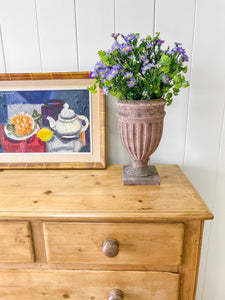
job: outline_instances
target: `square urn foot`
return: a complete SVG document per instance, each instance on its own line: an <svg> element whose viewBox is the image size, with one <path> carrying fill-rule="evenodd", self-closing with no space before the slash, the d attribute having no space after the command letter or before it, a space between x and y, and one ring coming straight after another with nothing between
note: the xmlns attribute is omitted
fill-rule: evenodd
<svg viewBox="0 0 225 300"><path fill-rule="evenodd" d="M159 185L160 183L160 178L157 171L156 167L153 165L149 165L148 168L149 168L151 172L150 175L146 176L134 176L127 174L127 170L132 166L123 166L122 169L123 185Z"/></svg>

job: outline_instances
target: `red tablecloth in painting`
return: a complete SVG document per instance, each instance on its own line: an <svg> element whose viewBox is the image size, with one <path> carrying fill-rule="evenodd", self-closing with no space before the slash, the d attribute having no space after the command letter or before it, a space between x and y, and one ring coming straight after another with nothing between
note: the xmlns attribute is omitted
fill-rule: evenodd
<svg viewBox="0 0 225 300"><path fill-rule="evenodd" d="M41 141L35 134L29 138L25 140L21 141L16 141L9 138L5 135L4 130L4 125L0 124L0 130L1 142L4 154L5 153L21 153L40 152L38 153L46 152L46 143Z"/></svg>

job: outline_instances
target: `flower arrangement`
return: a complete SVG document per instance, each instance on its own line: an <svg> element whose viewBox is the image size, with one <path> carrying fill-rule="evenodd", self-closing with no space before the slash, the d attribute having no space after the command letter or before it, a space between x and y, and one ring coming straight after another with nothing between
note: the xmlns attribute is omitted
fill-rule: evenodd
<svg viewBox="0 0 225 300"><path fill-rule="evenodd" d="M188 87L189 84L184 75L187 71L187 66L184 66L188 59L185 49L182 48L180 43L175 42L175 46L171 50L168 46L164 51L162 48L164 41L160 39L160 33L156 33L155 37L148 36L144 39L140 39L140 34L128 34L127 36L117 33L112 34L114 42L111 48L107 51L100 50L98 53L100 60L96 64L93 72L91 72L90 77L95 79L94 85L88 88L94 94L98 83L104 94L110 93L120 100L149 100L159 98L163 98L167 100L167 105L171 105L174 96L178 95L182 87Z"/></svg>

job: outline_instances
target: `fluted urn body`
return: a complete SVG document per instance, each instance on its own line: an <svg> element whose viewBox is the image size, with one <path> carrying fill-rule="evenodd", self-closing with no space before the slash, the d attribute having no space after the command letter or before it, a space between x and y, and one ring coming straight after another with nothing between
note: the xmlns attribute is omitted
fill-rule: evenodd
<svg viewBox="0 0 225 300"><path fill-rule="evenodd" d="M131 157L132 162L132 166L126 168L126 176L134 178L139 177L138 183L145 182L144 178L153 175L153 169L148 164L149 157L157 148L161 139L163 128L163 124L165 113L164 109L166 102L164 99L157 99L153 100L140 100L117 101L118 113L119 131L121 142ZM135 180L133 180L133 184L135 184ZM140 180L141 176L143 180Z"/></svg>

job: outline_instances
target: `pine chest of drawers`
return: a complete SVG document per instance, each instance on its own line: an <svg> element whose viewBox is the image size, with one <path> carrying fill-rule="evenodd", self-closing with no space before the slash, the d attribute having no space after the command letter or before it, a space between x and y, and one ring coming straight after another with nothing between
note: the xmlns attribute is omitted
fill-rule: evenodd
<svg viewBox="0 0 225 300"><path fill-rule="evenodd" d="M5 170L0 173L0 300L40 300L44 299L107 300L194 300L196 286L204 220L213 219L212 214L178 167L174 165L156 165L162 181L160 186L122 186L121 166L114 165L102 170Z"/></svg>

